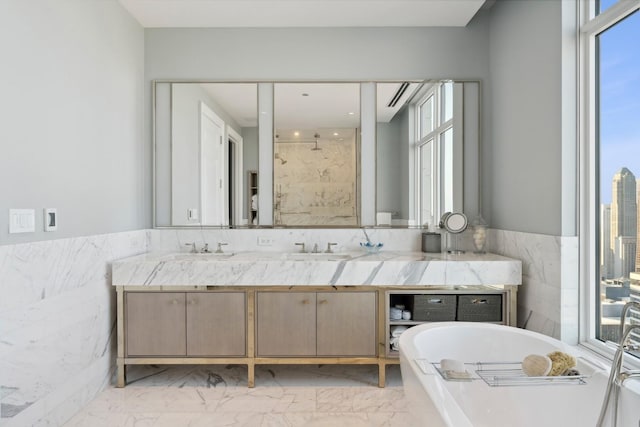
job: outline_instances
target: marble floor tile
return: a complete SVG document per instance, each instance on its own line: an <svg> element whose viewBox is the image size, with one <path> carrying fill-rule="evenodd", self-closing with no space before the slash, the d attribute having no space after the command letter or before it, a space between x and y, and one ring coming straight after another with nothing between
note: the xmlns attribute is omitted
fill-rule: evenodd
<svg viewBox="0 0 640 427"><path fill-rule="evenodd" d="M215 427L219 426L250 427L412 427L402 389L399 366L387 367L387 388L377 388L377 366L297 365L256 366L256 388L246 388L246 367L211 366L132 366L128 372L128 386L121 389L109 387L65 425L69 427L184 427Z"/></svg>

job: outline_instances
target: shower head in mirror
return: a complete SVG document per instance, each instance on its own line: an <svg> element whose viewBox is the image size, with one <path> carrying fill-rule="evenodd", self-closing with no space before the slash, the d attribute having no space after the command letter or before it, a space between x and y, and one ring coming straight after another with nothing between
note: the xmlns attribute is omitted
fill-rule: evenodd
<svg viewBox="0 0 640 427"><path fill-rule="evenodd" d="M318 139L320 138L320 134L319 133L315 133L314 136L315 140L315 144L311 151L321 151L322 149L318 147Z"/></svg>

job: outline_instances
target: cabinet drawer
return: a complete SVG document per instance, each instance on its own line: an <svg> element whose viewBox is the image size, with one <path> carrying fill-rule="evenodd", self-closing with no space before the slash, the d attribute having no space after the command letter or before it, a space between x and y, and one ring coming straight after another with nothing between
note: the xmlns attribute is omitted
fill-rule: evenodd
<svg viewBox="0 0 640 427"><path fill-rule="evenodd" d="M493 322L498 322L502 321L502 295L459 295L458 299L457 320L462 321Z"/></svg>
<svg viewBox="0 0 640 427"><path fill-rule="evenodd" d="M456 295L438 294L425 294L421 295L413 295L413 318L417 321L452 321L456 320Z"/></svg>

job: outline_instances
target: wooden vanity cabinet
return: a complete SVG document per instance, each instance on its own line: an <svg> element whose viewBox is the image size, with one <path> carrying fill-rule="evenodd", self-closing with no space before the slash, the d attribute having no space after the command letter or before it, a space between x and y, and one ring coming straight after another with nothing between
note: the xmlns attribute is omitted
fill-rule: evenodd
<svg viewBox="0 0 640 427"><path fill-rule="evenodd" d="M245 292L126 292L125 297L126 315L126 352L128 357L149 357L168 356L197 357L244 356L246 352L246 313Z"/></svg>
<svg viewBox="0 0 640 427"><path fill-rule="evenodd" d="M517 286L470 286L450 287L422 286L363 286L249 286L245 287L197 286L186 288L181 286L165 287L117 286L117 328L118 332L117 385L124 388L126 381L126 366L152 364L238 364L247 366L248 387L255 386L255 366L274 364L353 364L378 366L378 386L384 387L386 366L399 363L398 353L390 350L390 330L395 325L414 326L430 320L390 320L390 307L401 303L415 314L425 296L444 300L443 295L456 297L451 301L487 301L487 307L483 307L484 321L500 317L500 323L515 326ZM500 303L501 311L488 310L494 300ZM461 318L466 311L462 308L452 313ZM477 307L471 314L478 315Z"/></svg>
<svg viewBox="0 0 640 427"><path fill-rule="evenodd" d="M315 357L330 356L335 357L376 356L376 292L257 292L256 331L257 355L263 357Z"/></svg>

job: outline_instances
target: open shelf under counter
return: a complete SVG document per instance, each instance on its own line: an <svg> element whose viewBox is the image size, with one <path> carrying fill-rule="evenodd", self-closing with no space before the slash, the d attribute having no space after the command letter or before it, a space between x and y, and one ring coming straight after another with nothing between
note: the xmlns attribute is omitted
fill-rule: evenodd
<svg viewBox="0 0 640 427"><path fill-rule="evenodd" d="M426 323L430 323L431 322L423 321L403 320L389 320L389 325L392 326L400 325L403 326L414 326Z"/></svg>
<svg viewBox="0 0 640 427"><path fill-rule="evenodd" d="M390 363L399 359L399 352L391 349L391 329L395 326L401 326L412 327L442 321L479 321L486 323L515 326L517 297L517 286L506 285L502 286L492 285L488 286L418 287L391 289L387 288L385 292L384 305L384 336L385 354ZM390 308L398 304L410 311L412 316L412 320L396 319L390 319ZM432 308L424 306L424 297L435 302ZM420 319L428 316L429 320L415 320L416 310L420 310ZM422 297L421 306L417 302L416 296ZM442 304L437 304L441 300Z"/></svg>

